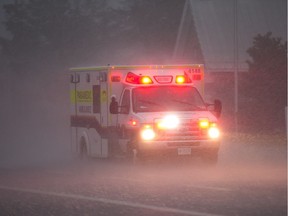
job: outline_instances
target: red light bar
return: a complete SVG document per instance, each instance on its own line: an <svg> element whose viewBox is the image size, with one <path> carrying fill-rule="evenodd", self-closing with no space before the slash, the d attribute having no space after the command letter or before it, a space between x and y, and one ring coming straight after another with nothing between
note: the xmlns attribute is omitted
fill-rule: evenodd
<svg viewBox="0 0 288 216"><path fill-rule="evenodd" d="M153 84L153 83L152 79L148 76L140 76L135 74L131 72L129 72L126 77L126 81L127 83L136 84Z"/></svg>
<svg viewBox="0 0 288 216"><path fill-rule="evenodd" d="M154 79L159 83L164 83L162 84L167 83L171 83L173 78L173 76L154 76Z"/></svg>
<svg viewBox="0 0 288 216"><path fill-rule="evenodd" d="M140 80L140 76L138 76L131 72L129 72L126 77L126 81L127 83L138 84L140 83L139 78Z"/></svg>
<svg viewBox="0 0 288 216"><path fill-rule="evenodd" d="M176 78L175 82L178 84L188 83L192 83L191 79L185 74L186 75L177 75Z"/></svg>
<svg viewBox="0 0 288 216"><path fill-rule="evenodd" d="M201 74L193 74L193 80L202 80L202 78Z"/></svg>
<svg viewBox="0 0 288 216"><path fill-rule="evenodd" d="M111 75L111 82L120 82L121 81L121 77L117 75L113 75L112 77Z"/></svg>
<svg viewBox="0 0 288 216"><path fill-rule="evenodd" d="M153 82L149 76L142 76L144 77L140 77L140 84L152 84Z"/></svg>

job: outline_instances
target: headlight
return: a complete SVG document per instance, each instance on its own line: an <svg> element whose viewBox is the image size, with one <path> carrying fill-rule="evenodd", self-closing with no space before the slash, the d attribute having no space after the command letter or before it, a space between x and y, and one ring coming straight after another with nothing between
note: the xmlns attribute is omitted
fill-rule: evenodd
<svg viewBox="0 0 288 216"><path fill-rule="evenodd" d="M220 132L218 128L216 127L210 127L208 130L208 134L211 139L215 139L219 138L220 134Z"/></svg>
<svg viewBox="0 0 288 216"><path fill-rule="evenodd" d="M154 139L156 135L153 129L150 125L145 125L142 129L140 133L140 135L142 139L148 141L148 140L152 140Z"/></svg>

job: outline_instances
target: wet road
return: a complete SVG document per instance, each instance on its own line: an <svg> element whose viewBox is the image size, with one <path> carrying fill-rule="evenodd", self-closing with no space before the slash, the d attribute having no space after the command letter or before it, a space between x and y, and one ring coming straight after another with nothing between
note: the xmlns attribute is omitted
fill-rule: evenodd
<svg viewBox="0 0 288 216"><path fill-rule="evenodd" d="M214 167L206 166L196 159L190 160L183 158L176 160L152 160L142 164L133 165L122 159L106 160L93 160L86 162L67 161L63 163L52 163L48 165L6 168L0 168L0 215L110 215L204 215L287 215L287 174L286 145L251 145L224 143L220 153L220 160L218 165Z"/></svg>

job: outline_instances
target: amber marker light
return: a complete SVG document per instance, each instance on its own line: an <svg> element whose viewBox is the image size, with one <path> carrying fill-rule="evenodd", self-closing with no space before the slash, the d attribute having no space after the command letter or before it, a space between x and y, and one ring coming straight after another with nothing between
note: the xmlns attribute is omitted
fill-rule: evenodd
<svg viewBox="0 0 288 216"><path fill-rule="evenodd" d="M209 123L210 125L209 120L210 119L204 119L206 118L202 119L199 119L199 126L201 129L205 129L209 128Z"/></svg>
<svg viewBox="0 0 288 216"><path fill-rule="evenodd" d="M181 84L185 83L185 77L181 75L177 76L176 77L176 82L177 84Z"/></svg>
<svg viewBox="0 0 288 216"><path fill-rule="evenodd" d="M146 76L142 76L144 77L141 77L141 82L140 80L141 84L152 84L153 82L150 77Z"/></svg>

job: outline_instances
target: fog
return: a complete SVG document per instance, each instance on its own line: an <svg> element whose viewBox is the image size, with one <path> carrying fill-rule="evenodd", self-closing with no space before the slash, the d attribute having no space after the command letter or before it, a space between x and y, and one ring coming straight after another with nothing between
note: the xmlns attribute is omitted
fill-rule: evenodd
<svg viewBox="0 0 288 216"><path fill-rule="evenodd" d="M77 20L77 24L69 29L69 25L75 21L67 22L67 33L63 31L63 38L58 38L54 41L53 31L60 33L58 27L47 32L39 38L44 43L30 48L37 40L30 42L30 35L23 31L20 35L24 37L24 42L17 38L18 29L10 28L12 37L5 40L1 37L5 43L1 43L1 67L0 92L1 101L0 114L1 141L0 162L0 167L17 167L66 162L73 160L70 149L69 77L67 71L70 67L115 64L127 65L146 64L202 63L206 63L203 55L200 44L208 40L201 39L201 32L189 42L185 43L189 49L181 51L186 57L173 58L177 35L196 33L192 29L178 33L185 1L177 4L170 1L162 5L161 14L157 8L151 11L151 2L134 8L129 14L125 14L132 2L124 6L128 7L118 14L109 14L103 19L103 23L97 24L98 30L93 31L87 20ZM220 164L236 164L240 161L253 160L260 162L278 161L278 152L283 160L285 149L285 138L281 138L280 144L274 144L272 139L263 139L266 147L256 144L258 132L251 131L248 137L252 137L253 142L248 145L246 140L238 140L233 127L234 121L234 106L233 83L229 81L231 86L220 85L213 83L212 87L207 84L207 93L210 98L220 98L224 103L223 114L224 145L220 153ZM247 124L244 120L248 118L244 109L242 116L243 122L239 121L240 125L246 133L251 129L246 129ZM142 19L142 10L151 12L151 19ZM242 95L241 101L244 105L254 99ZM195 25L201 25L199 21L200 17L195 17ZM280 131L283 131L284 114L282 117ZM200 9L202 3L198 2L195 8ZM11 44L19 44L19 47L14 48ZM230 136L234 136L237 138L229 141ZM21 64L23 59L29 64ZM6 50L9 46L6 40L10 41L10 48ZM217 35L223 40L225 36ZM198 10L195 16L201 14ZM82 36L88 30L87 36ZM280 28L284 25L277 23ZM98 18L101 11L96 14ZM250 38L249 44L254 39ZM87 8L83 7L85 13ZM55 9L59 5L55 4ZM17 23L21 28L21 23ZM202 44L202 49L206 46ZM174 11L172 6L176 7ZM120 22L115 24L116 20ZM219 55L218 51L215 56Z"/></svg>
<svg viewBox="0 0 288 216"><path fill-rule="evenodd" d="M0 209L0 215L96 215L203 215L287 215L287 0L282 0L146 0L93 0L51 0L47 1L37 0L30 1L2 0L0 12ZM174 64L204 64L205 90L204 101L210 103L217 99L222 102L222 112L219 121L221 132L221 141L217 164L207 164L199 157L150 157L143 161L133 161L122 155L107 159L86 158L82 160L71 152L70 99L70 83L69 68L114 65L169 65Z"/></svg>
<svg viewBox="0 0 288 216"><path fill-rule="evenodd" d="M9 166L13 165L17 166L26 165L40 164L44 162L50 162L64 160L68 158L70 153L69 114L69 84L67 81L67 76L64 71L58 74L53 72L53 75L46 76L40 73L38 74L18 76L6 73L2 74L1 93L2 102L0 115L1 123L1 154L0 161L1 166Z"/></svg>

